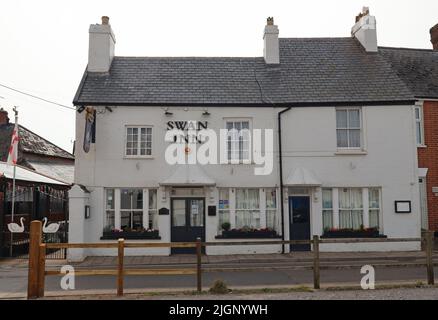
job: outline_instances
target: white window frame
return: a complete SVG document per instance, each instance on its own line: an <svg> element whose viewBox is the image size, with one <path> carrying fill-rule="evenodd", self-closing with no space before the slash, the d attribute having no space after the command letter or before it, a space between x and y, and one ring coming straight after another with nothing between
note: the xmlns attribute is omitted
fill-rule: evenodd
<svg viewBox="0 0 438 320"><path fill-rule="evenodd" d="M144 219L144 215L145 207L144 209L145 201L144 197L145 195L144 190L145 189L141 188L129 187L131 188L120 188L120 196L119 209L118 207L119 213L119 223L121 226L122 217L122 213L129 212L130 216L130 226L127 228L133 228L134 220L134 213L142 213L142 227L146 229L148 229L149 228L145 228L145 223L149 224L149 221L145 222ZM134 190L141 191L142 195L142 209L132 209L134 208L126 209L122 209L121 206L122 203L121 198L121 191L124 190Z"/></svg>
<svg viewBox="0 0 438 320"><path fill-rule="evenodd" d="M248 157L250 158L244 159L240 159L240 155L238 159L232 159L234 158L229 159L228 154L228 135L226 136L225 147L225 151L224 149L225 155L224 159L225 158L228 164L251 164L252 162L252 118L242 117L244 118L236 118L230 117L232 118L224 118L224 127L227 131L227 124L231 122L248 122L248 129L250 133L250 135L248 145ZM240 148L239 150L239 155L240 153Z"/></svg>
<svg viewBox="0 0 438 320"><path fill-rule="evenodd" d="M258 216L259 224L257 229L263 228L262 225L262 212L260 194L260 188L248 188L242 187L244 188L235 188L234 191L235 203L234 201L235 207L234 206L235 212L234 220L235 218L234 225L238 225L236 223L237 216L237 212L247 212L251 213L251 221L256 220L258 219L254 218L254 213L258 213ZM256 190L258 191L259 203L259 208L247 208L241 209L237 207L237 194L238 190L244 190L247 196L250 189L251 190Z"/></svg>
<svg viewBox="0 0 438 320"><path fill-rule="evenodd" d="M334 202L334 188L325 188L325 187L321 189L321 198L322 206L321 219L323 232L325 231L324 224L324 212L327 211L331 211L331 216L332 224L331 228L335 228L336 223L335 225ZM330 191L331 195L331 208L326 208L324 207L323 196L324 191Z"/></svg>
<svg viewBox="0 0 438 320"><path fill-rule="evenodd" d="M364 129L363 108L361 107L338 107L336 108L335 109L335 118L336 124L335 122L336 130L336 145L338 150L341 151L363 151L365 147L364 144ZM350 130L356 130L359 129L360 133L360 146L358 147L342 147L338 146L337 135L338 130L347 130L347 134L348 134ZM337 111L347 111L347 116L349 111L353 111L354 110L359 110L360 124L359 128L350 128L349 125L348 116L347 117L347 127L338 127L337 122ZM349 146L350 143L348 136L349 138L349 135L347 135L347 140Z"/></svg>
<svg viewBox="0 0 438 320"><path fill-rule="evenodd" d="M368 224L367 227L370 227L371 217L371 211L378 211L378 224L377 228L381 233L382 231L382 222L381 224L382 218L382 192L381 188L377 187L368 187L367 190L368 206L367 211L368 209L368 215L367 220ZM379 207L377 208L371 208L369 205L369 200L370 202L369 195L369 191L372 189L374 189L378 191L378 203Z"/></svg>
<svg viewBox="0 0 438 320"><path fill-rule="evenodd" d="M424 122L423 109L423 105L421 104L416 104L414 107L414 111L415 131L415 139L417 147L425 147L424 132ZM418 138L417 125L418 123L420 126L420 135ZM417 109L418 111L419 118L417 118Z"/></svg>
<svg viewBox="0 0 438 320"><path fill-rule="evenodd" d="M323 187L322 189L332 189L332 205L333 229L340 229L340 211L345 208L339 208L339 193L342 192L342 189L361 189L362 193L362 214L363 224L364 228L369 228L370 217L369 213L374 210L378 210L378 224L379 222L378 230L382 235L384 231L383 220L383 207L382 188L381 186L357 187L350 187ZM379 209L369 207L369 189L377 189L379 193ZM330 210L321 206L321 219L324 210ZM322 196L321 199L322 202Z"/></svg>
<svg viewBox="0 0 438 320"><path fill-rule="evenodd" d="M136 158L149 159L153 158L153 142L154 130L152 125L125 125L124 132L124 140L123 153L125 158ZM138 135L139 137L137 143L137 155L129 155L127 154L127 150L128 130L130 128L137 128L138 130ZM140 154L141 146L141 129L144 129L151 129L151 154L149 155L142 155Z"/></svg>

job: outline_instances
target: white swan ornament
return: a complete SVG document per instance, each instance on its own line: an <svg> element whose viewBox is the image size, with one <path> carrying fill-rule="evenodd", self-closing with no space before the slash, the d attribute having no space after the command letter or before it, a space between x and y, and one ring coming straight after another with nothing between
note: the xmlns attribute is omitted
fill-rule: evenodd
<svg viewBox="0 0 438 320"><path fill-rule="evenodd" d="M43 232L46 233L56 233L59 229L60 225L55 223L49 224L47 227L47 223L48 219L46 217L42 220L44 220L43 228Z"/></svg>
<svg viewBox="0 0 438 320"><path fill-rule="evenodd" d="M25 220L24 218L20 218L20 221L21 225L19 225L16 223L12 222L7 225L10 232L13 233L23 233L24 231L24 225L23 221Z"/></svg>

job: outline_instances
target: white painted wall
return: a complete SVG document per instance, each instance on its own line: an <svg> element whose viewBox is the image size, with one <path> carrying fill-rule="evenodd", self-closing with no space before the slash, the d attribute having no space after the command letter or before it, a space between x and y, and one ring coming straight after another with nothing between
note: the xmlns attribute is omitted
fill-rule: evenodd
<svg viewBox="0 0 438 320"><path fill-rule="evenodd" d="M334 107L317 107L295 108L283 115L284 180L296 168L302 167L312 170L322 183L322 187L382 187L382 231L389 237L410 237L415 238L420 236L420 214L416 148L412 106L364 106L362 109L365 147L362 153L351 155L339 154L336 145L336 116ZM164 152L167 145L163 140L168 121L187 120L208 121L210 129L220 130L225 127L225 118L252 118L252 128L274 128L274 152L277 153L277 113L281 110L270 108L209 108L210 116L203 116L203 108L190 107L169 108L173 116L165 116L163 107L112 107L113 112L106 111L98 112L96 140L88 154L83 152L82 145L85 124L84 113L76 115L76 157L75 182L84 185L91 191L90 198L92 217L84 222L85 242L98 242L102 232L104 217L104 188L136 187L141 188L159 187L159 183L170 176L175 169L164 162ZM275 157L273 173L268 176L254 176L254 165L209 165L204 168L206 173L216 181L217 187L279 187L277 157ZM125 125L153 125L153 157L149 159L128 159L124 157ZM321 201L321 188L312 189L311 206L312 234L322 234ZM208 254L267 252L278 252L278 245L270 248L240 248L235 249L216 247L207 250ZM170 216L159 216L159 228L162 242L170 242ZM413 213L409 214L395 214L394 209L394 200L411 200ZM206 215L207 241L214 241L217 230L217 218ZM369 244L362 244L358 247L322 246L321 250L365 250L376 247ZM170 207L170 196L167 189L159 188L158 207ZM133 254L169 254L169 249L129 251ZM217 204L218 198L217 188L207 192L207 205ZM71 198L70 213L71 220L83 212L77 212L81 204ZM416 245L399 243L388 246L388 250L416 249ZM285 238L289 238L288 202L285 197ZM100 250L88 250L86 254L109 254ZM75 234L80 223L73 224L69 234ZM164 202L161 194L165 190L166 196Z"/></svg>

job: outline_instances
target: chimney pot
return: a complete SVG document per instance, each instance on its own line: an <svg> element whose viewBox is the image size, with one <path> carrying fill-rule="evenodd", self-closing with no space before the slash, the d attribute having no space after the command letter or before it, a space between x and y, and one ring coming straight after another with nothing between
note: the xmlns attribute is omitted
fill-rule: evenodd
<svg viewBox="0 0 438 320"><path fill-rule="evenodd" d="M102 19L102 25L108 25L109 23L109 17L107 16L102 16L101 21Z"/></svg>
<svg viewBox="0 0 438 320"><path fill-rule="evenodd" d="M8 112L2 108L0 110L0 125L8 124L9 122Z"/></svg>
<svg viewBox="0 0 438 320"><path fill-rule="evenodd" d="M438 24L435 25L435 26L430 29L431 40L432 46L433 44L433 49L436 51L438 51Z"/></svg>
<svg viewBox="0 0 438 320"><path fill-rule="evenodd" d="M270 26L274 25L274 18L272 17L268 17L267 20L267 25L271 25Z"/></svg>

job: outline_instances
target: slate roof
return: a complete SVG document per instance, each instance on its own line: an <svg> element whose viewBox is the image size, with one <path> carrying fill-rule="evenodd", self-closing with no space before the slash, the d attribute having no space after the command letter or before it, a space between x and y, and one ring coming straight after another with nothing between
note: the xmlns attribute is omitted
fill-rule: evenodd
<svg viewBox="0 0 438 320"><path fill-rule="evenodd" d="M399 76L404 81L417 98L438 98L438 51L419 49L391 48L382 47L378 50L392 66Z"/></svg>
<svg viewBox="0 0 438 320"><path fill-rule="evenodd" d="M20 139L19 144L19 152L25 152L32 153L40 155L57 157L69 159L74 159L74 156L68 152L55 145L49 141L43 138L24 127L19 124L19 135ZM8 124L0 125L0 161L7 161L8 150L10 145L12 132L14 127L13 122Z"/></svg>
<svg viewBox="0 0 438 320"><path fill-rule="evenodd" d="M250 106L265 105L312 105L342 103L388 103L413 101L412 93L392 69L390 65L381 54L367 53L355 38L280 38L280 64L276 66L266 65L262 57L249 58L199 57L115 57L109 73L101 74L85 73L74 100L74 105L142 105L146 106L185 105L246 105Z"/></svg>

